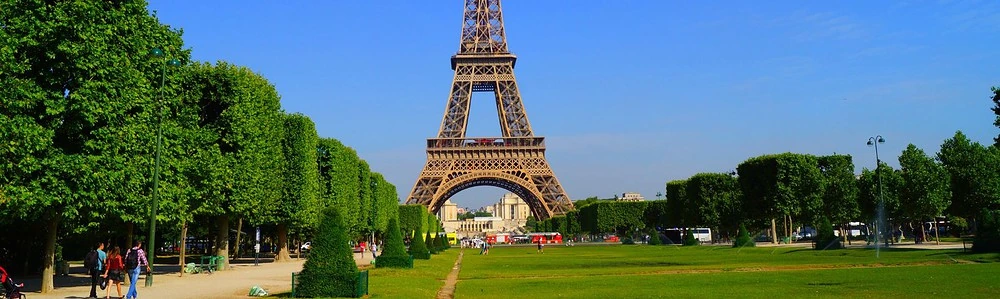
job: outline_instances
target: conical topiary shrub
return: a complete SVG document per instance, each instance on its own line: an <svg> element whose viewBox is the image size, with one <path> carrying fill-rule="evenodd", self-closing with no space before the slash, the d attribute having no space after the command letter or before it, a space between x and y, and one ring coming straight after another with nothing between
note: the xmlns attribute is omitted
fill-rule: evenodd
<svg viewBox="0 0 1000 299"><path fill-rule="evenodd" d="M734 242L733 246L734 248L739 247L755 247L755 242L749 235L747 230L744 225L741 225L739 230L738 235Z"/></svg>
<svg viewBox="0 0 1000 299"><path fill-rule="evenodd" d="M412 255L414 259L430 259L430 253L424 241L419 229L414 231L409 250L410 255Z"/></svg>
<svg viewBox="0 0 1000 299"><path fill-rule="evenodd" d="M694 246L699 245L699 241L695 238L691 230L687 229L686 231L685 229L685 237L683 241L683 246Z"/></svg>
<svg viewBox="0 0 1000 299"><path fill-rule="evenodd" d="M313 240L310 255L299 275L299 282L295 292L305 297L356 297L356 287L359 276L358 269L353 258L353 254L339 212L336 208L329 208L324 211L319 227Z"/></svg>
<svg viewBox="0 0 1000 299"><path fill-rule="evenodd" d="M426 246L426 247L431 254L439 254L438 250L437 246L436 246L433 238L431 235L429 230L428 229L424 238Z"/></svg>
<svg viewBox="0 0 1000 299"><path fill-rule="evenodd" d="M447 249L444 243L444 240L441 235L440 230L435 236L435 247L437 248L438 252L442 252L446 250Z"/></svg>
<svg viewBox="0 0 1000 299"><path fill-rule="evenodd" d="M842 248L842 244L839 238L834 234L833 227L829 220L825 217L820 217L816 223L817 235L815 239L816 244L814 249L820 250L833 249L838 249Z"/></svg>
<svg viewBox="0 0 1000 299"><path fill-rule="evenodd" d="M396 219L389 219L388 226L381 255L376 258L375 263L376 268L381 268L385 267L394 268L413 268L412 260L406 250L400 230Z"/></svg>
<svg viewBox="0 0 1000 299"><path fill-rule="evenodd" d="M650 229L649 234L649 239L647 244L650 245L660 245L663 243L662 242L659 236L659 232L655 229Z"/></svg>

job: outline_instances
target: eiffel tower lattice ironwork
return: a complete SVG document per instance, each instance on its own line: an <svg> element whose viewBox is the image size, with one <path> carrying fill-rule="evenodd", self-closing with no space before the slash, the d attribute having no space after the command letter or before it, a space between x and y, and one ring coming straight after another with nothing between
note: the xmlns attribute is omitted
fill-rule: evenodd
<svg viewBox="0 0 1000 299"><path fill-rule="evenodd" d="M460 191L477 186L493 186L505 189L518 195L528 204L537 218L544 219L565 213L574 207L560 184L545 157L544 137L534 136L518 89L513 70L517 57L508 51L504 28L500 0L465 0L461 40L458 53L451 57L451 67L455 72L451 90L437 138L427 139L427 161L405 203L426 205L432 213L436 213L446 200ZM465 137L473 92L492 92L495 96L502 137Z"/></svg>

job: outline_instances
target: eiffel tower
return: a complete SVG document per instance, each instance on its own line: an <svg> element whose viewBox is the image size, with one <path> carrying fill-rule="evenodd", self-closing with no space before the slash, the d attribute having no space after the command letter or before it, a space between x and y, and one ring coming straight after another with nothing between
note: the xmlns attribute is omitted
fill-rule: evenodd
<svg viewBox="0 0 1000 299"><path fill-rule="evenodd" d="M517 57L509 52L505 35L500 0L465 0L460 47L458 53L451 57L451 67L455 72L451 90L437 138L427 139L427 161L406 201L407 204L420 204L428 206L429 211L436 213L446 200L460 191L477 186L492 186L505 189L518 195L528 204L538 220L561 215L574 208L546 160L544 138L534 135L521 99L513 71ZM466 137L472 92L492 92L495 96L502 137Z"/></svg>

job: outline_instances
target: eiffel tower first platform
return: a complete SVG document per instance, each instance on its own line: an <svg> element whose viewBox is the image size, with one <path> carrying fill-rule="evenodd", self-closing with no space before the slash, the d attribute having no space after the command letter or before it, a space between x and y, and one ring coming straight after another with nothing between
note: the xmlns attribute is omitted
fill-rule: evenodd
<svg viewBox="0 0 1000 299"><path fill-rule="evenodd" d="M451 57L451 67L455 72L451 90L437 138L427 139L427 161L406 201L407 204L422 204L435 214L446 200L460 191L477 186L492 186L505 189L518 195L530 206L536 218L543 219L563 214L573 209L572 203L560 184L546 159L544 138L533 134L513 71L517 57L509 52L505 35L500 0L465 0L460 47L458 53ZM495 97L502 137L466 137L471 99L474 92L492 92Z"/></svg>

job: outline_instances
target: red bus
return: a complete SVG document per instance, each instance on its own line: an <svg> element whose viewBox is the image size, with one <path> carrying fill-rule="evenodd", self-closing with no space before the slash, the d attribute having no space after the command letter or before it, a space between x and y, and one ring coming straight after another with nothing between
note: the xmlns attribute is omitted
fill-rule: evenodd
<svg viewBox="0 0 1000 299"><path fill-rule="evenodd" d="M533 244L538 243L540 240L544 244L557 244L562 243L562 237L560 233L556 232L539 232L537 233L528 233L527 235L530 239Z"/></svg>

